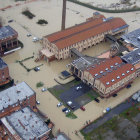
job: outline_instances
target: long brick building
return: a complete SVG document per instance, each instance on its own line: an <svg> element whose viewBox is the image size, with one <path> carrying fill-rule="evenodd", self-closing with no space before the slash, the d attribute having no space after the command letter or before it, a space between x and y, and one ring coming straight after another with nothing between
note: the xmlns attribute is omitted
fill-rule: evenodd
<svg viewBox="0 0 140 140"><path fill-rule="evenodd" d="M104 40L105 35L108 34L114 35L124 32L128 29L128 26L124 20L120 18L116 18L110 17L111 18L106 18L102 15L99 15L85 22L67 29L62 31L57 32L43 37L43 47L44 49L40 51L40 56L42 57L43 55L44 59L49 59L53 57L59 60L68 58L70 55L70 49L72 48L76 48L79 52L83 51L83 50L93 46Z"/></svg>
<svg viewBox="0 0 140 140"><path fill-rule="evenodd" d="M136 77L137 76L135 67L131 64L128 64L124 63L120 57L117 56L112 58L107 59L99 60L94 59L94 61L88 61L83 58L85 60L83 60L80 58L71 63L69 67L71 72L76 76L78 77L85 83L91 87L95 90L103 97L108 97L122 89L124 87L131 83ZM91 59L93 59L92 57ZM91 63L92 62L94 63Z"/></svg>
<svg viewBox="0 0 140 140"><path fill-rule="evenodd" d="M42 140L46 140L49 138L49 134L51 130L47 124L33 111L36 107L36 93L24 82L18 84L17 85L0 92L0 139L9 139L7 138L14 140L33 140L37 139Z"/></svg>

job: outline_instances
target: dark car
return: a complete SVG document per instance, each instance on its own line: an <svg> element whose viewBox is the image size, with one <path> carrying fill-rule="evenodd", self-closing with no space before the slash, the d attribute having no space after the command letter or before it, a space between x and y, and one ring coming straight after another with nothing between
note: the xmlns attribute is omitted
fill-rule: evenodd
<svg viewBox="0 0 140 140"><path fill-rule="evenodd" d="M68 110L68 108L64 108L63 107L62 112L66 112L64 111Z"/></svg>
<svg viewBox="0 0 140 140"><path fill-rule="evenodd" d="M130 84L126 86L126 88L130 88L132 86Z"/></svg>
<svg viewBox="0 0 140 140"><path fill-rule="evenodd" d="M13 21L13 20L9 20L8 23L14 22Z"/></svg>
<svg viewBox="0 0 140 140"><path fill-rule="evenodd" d="M116 94L114 94L111 96L115 97L118 95Z"/></svg>
<svg viewBox="0 0 140 140"><path fill-rule="evenodd" d="M98 103L100 102L100 100L96 98L93 99Z"/></svg>
<svg viewBox="0 0 140 140"><path fill-rule="evenodd" d="M36 72L40 70L40 68L39 67L35 67L34 70L35 72L36 70Z"/></svg>

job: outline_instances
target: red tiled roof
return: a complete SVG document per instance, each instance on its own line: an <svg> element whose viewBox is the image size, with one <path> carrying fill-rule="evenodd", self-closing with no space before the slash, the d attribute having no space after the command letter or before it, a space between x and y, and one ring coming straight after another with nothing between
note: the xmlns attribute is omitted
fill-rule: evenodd
<svg viewBox="0 0 140 140"><path fill-rule="evenodd" d="M62 31L57 32L46 36L44 37L46 38L51 42L53 42L60 39L73 34L77 32L79 32L86 29L101 23L103 22L103 18L106 18L102 15L100 15L100 17L87 22L82 23L76 26L71 27Z"/></svg>
<svg viewBox="0 0 140 140"><path fill-rule="evenodd" d="M112 30L123 26L127 24L126 23L123 19L119 18L114 18L106 22L104 22L93 27L83 31L83 32L76 33L71 36L66 37L63 39L61 39L57 41L54 44L59 48L57 49L62 49L66 47L74 44L83 40L87 40L85 39L92 37L110 30Z"/></svg>
<svg viewBox="0 0 140 140"><path fill-rule="evenodd" d="M116 56L116 57L108 59L105 60L100 63L100 65L95 65L95 67L94 68L90 67L89 70L85 70L88 71L94 78L96 73L97 74L100 75L101 70L102 71L105 72L106 70L105 71L106 68L111 69L110 65L111 66L115 66L115 63L121 64L122 62L121 58L118 56Z"/></svg>
<svg viewBox="0 0 140 140"><path fill-rule="evenodd" d="M121 67L119 67L115 70L114 70L106 75L101 77L99 80L103 83L105 87L110 87L116 83L120 81L129 75L135 72L136 70L132 64L126 64L122 65ZM114 79L114 82L110 81L113 79ZM117 77L118 76L121 78L117 79ZM124 72L125 75L124 76L122 75ZM109 84L105 84L108 82L109 82ZM133 68L133 71L130 69ZM126 72L129 71L129 73Z"/></svg>

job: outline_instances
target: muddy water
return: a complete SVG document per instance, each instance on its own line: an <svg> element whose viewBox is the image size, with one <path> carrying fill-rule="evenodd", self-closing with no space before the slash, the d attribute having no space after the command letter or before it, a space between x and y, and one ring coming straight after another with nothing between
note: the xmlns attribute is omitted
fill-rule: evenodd
<svg viewBox="0 0 140 140"><path fill-rule="evenodd" d="M89 103L86 107L86 113L84 113L79 110L75 113L79 118L75 120L71 120L65 117L61 110L62 108L58 109L55 105L59 102L48 92L42 93L40 88L36 89L36 83L42 81L45 87L50 87L56 85L54 79L57 74L66 69L66 65L72 61L69 59L61 61L55 61L48 64L44 61L42 61L35 63L33 58L25 62L25 65L30 68L38 65L43 64L40 68L39 72L32 71L28 72L18 63L16 63L16 60L21 60L31 56L34 54L36 59L38 55L38 51L43 47L40 43L33 43L32 40L33 37L34 36L40 37L54 32L60 30L61 26L62 1L63 0L39 0L41 1L31 3L24 5L14 7L5 11L0 11L0 16L2 16L5 21L5 25L7 25L9 19L14 19L14 22L10 23L10 27L11 26L18 31L19 36L19 40L21 40L24 44L24 48L7 56L3 57L4 61L8 64L10 72L11 77L14 78L15 82L18 83L22 81L26 82L35 90L37 94L37 98L41 103L39 108L49 116L55 124L55 132L59 128L72 138L72 140L78 140L79 138L74 133L75 130L79 130L83 125L86 120L93 120L100 116L102 112L104 105L107 106L107 103L101 102L100 106L93 102ZM72 26L76 24L80 23L86 20L86 18L90 17L95 11L69 2L67 2L67 10L66 27ZM133 18L140 19L140 15L139 14L135 17L136 13L124 14L105 14L106 17L113 16L119 16L124 17L125 20L131 25L130 30L136 29L140 23L131 21L135 19ZM95 56L109 49L109 44L103 43L86 50L82 53L92 56ZM21 14L22 10L27 7L28 7L32 13L37 16L31 20L30 20ZM13 0L0 0L0 7L5 7L6 5L13 4ZM37 25L36 22L42 18L48 20L48 25L44 26ZM109 103L115 105L120 102L115 102L110 99ZM30 37L27 37L27 33L32 33L30 34L34 35ZM81 14L75 14L78 10ZM137 83L135 89L139 88ZM120 98L122 99L126 98L126 96ZM132 93L133 89L128 95ZM140 80L137 80L139 84ZM73 124L73 127L70 126Z"/></svg>

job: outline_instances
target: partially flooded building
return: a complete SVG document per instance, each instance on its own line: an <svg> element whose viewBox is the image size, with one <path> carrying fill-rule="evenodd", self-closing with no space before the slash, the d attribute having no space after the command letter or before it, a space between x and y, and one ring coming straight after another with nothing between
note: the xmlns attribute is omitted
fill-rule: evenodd
<svg viewBox="0 0 140 140"><path fill-rule="evenodd" d="M1 125L4 129L5 133L9 136L7 137L13 140L45 140L49 139L49 134L51 130L43 120L34 112L28 107L26 107L19 110L5 117L1 118Z"/></svg>
<svg viewBox="0 0 140 140"><path fill-rule="evenodd" d="M80 24L66 29L62 31L57 32L43 37L43 50L40 51L40 57L44 58L45 59L51 59L52 57L58 59L58 60L65 59L69 57L70 57L70 51L72 48L76 48L79 52L81 52L86 49L91 47L103 41L105 37L106 34L116 35L117 34L127 31L128 27L128 26L125 21L121 18L113 18L115 17L106 18L102 15L98 14L91 19L85 22Z"/></svg>
<svg viewBox="0 0 140 140"><path fill-rule="evenodd" d="M20 83L15 86L9 88L5 90L0 92L0 118L1 118L10 114L15 111L17 111L24 107L28 106L32 109L34 109L36 106L36 94L25 82L21 82L23 83Z"/></svg>
<svg viewBox="0 0 140 140"><path fill-rule="evenodd" d="M6 84L10 82L11 78L10 78L8 65L0 58L0 87L1 87Z"/></svg>
<svg viewBox="0 0 140 140"><path fill-rule="evenodd" d="M8 25L9 26L4 26L0 28L0 56L2 56L12 52L16 50L22 48L17 46L19 46L18 41L18 34L13 28Z"/></svg>

